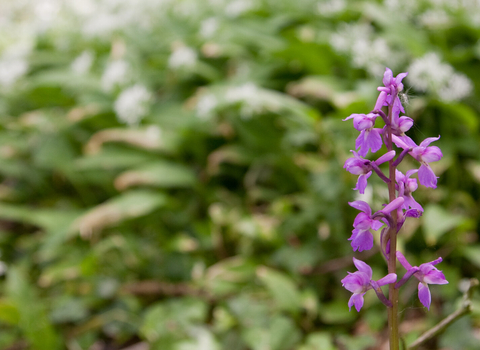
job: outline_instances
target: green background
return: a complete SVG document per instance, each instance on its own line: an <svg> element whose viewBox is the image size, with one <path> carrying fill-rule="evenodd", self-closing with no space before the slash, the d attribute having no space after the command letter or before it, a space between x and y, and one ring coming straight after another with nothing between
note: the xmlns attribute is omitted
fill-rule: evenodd
<svg viewBox="0 0 480 350"><path fill-rule="evenodd" d="M408 134L419 144L425 137L442 136L436 143L445 156L432 166L439 178L437 190L419 187L414 196L426 211L421 219L409 219L399 238L399 247L414 266L443 256L440 266L450 284L431 287L433 299L429 313L419 302L414 280L402 287L400 298L401 332L408 343L458 307L466 278L479 277L480 260L479 225L480 138L479 129L480 8L476 1L231 0L57 1L1 1L0 8L0 349L67 350L129 349L142 350L309 350L378 349L386 346L386 309L370 291L361 312L348 311L349 294L339 282L353 268L353 255L372 265L376 280L386 274L386 266L378 250L354 254L348 241L356 211L347 204L355 198L355 177L342 169L359 132L342 120L353 113L367 113L373 108L385 67L411 74L404 80L406 113L416 122ZM480 325L479 298L475 293L473 314L460 320L425 348L432 349L478 349ZM372 175L366 197L377 211L386 200L386 186ZM401 166L402 172L419 165L408 159Z"/></svg>

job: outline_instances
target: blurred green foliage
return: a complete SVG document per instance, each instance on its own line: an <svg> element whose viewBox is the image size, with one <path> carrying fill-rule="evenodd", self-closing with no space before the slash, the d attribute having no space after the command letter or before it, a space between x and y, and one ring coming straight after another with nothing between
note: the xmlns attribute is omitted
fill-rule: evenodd
<svg viewBox="0 0 480 350"><path fill-rule="evenodd" d="M377 349L385 344L386 311L374 296L368 294L361 314L347 311L348 294L339 282L352 267L352 250L348 241L355 212L346 203L354 198L355 177L341 169L357 136L350 123L341 121L350 114L370 112L386 65L397 73L409 70L406 85L407 113L417 124L408 134L416 141L439 134L444 157L434 168L440 177L438 190L419 188L415 197L426 208L424 217L406 224L399 243L411 263L418 264L443 256L441 267L451 284L432 288L433 302L430 313L420 307L414 282L401 290L402 330L408 342L456 308L463 279L480 275L479 210L480 150L478 87L480 19L476 1L231 0L53 1L4 1L0 5L0 216L0 348L46 350L150 349L155 350L294 350ZM477 349L480 314L477 307L472 316L462 319L428 348ZM386 197L384 184L372 178L368 200L378 207ZM371 263L378 278L387 269L379 254L354 254Z"/></svg>

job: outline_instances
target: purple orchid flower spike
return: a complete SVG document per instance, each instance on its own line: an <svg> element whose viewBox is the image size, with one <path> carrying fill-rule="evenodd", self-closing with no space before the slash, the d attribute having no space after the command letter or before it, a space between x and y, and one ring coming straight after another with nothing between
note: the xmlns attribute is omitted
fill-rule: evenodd
<svg viewBox="0 0 480 350"><path fill-rule="evenodd" d="M404 199L400 197L390 203L381 210L373 215L370 206L365 201L359 201L349 202L350 206L361 211L356 217L353 224L354 229L350 238L352 249L356 251L370 250L373 246L373 237L371 229L376 230L380 229L385 224L380 219L388 217L390 212L396 209L402 205L404 201Z"/></svg>
<svg viewBox="0 0 480 350"><path fill-rule="evenodd" d="M372 280L372 270L370 266L364 262L353 257L354 266L359 270L353 273L348 272L348 274L345 278L341 280L343 288L344 287L353 294L349 300L348 305L351 312L351 306L354 306L358 313L364 305L364 296L367 291L373 288L382 302L391 308L391 303L386 298L380 288L382 286L388 284L395 283L397 279L396 274L392 273L385 276L377 281Z"/></svg>
<svg viewBox="0 0 480 350"><path fill-rule="evenodd" d="M395 151L390 151L383 155L373 162L369 160L364 159L359 156L357 152L351 151L353 153L354 157L347 159L344 165L345 169L352 174L359 175L356 185L355 190L359 190L359 194L364 194L367 186L367 180L371 175L373 169L385 182L389 182L389 180L381 171L377 166L392 159L395 155Z"/></svg>
<svg viewBox="0 0 480 350"><path fill-rule="evenodd" d="M398 196L404 198L404 203L401 208L407 210L410 209L415 209L423 213L423 208L420 204L416 202L412 195L412 194L418 187L416 179L411 179L410 176L419 171L416 168L411 170L407 171L405 175L398 170L396 170L396 181L397 183L396 188L398 192Z"/></svg>
<svg viewBox="0 0 480 350"><path fill-rule="evenodd" d="M373 113L367 114L353 114L342 121L345 121L353 118L353 122L354 126L360 133L356 140L356 149L360 150L358 152L360 156L365 157L370 149L374 153L378 151L382 146L382 141L381 134L383 130L379 128L374 128L375 121L379 114Z"/></svg>
<svg viewBox="0 0 480 350"><path fill-rule="evenodd" d="M407 271L404 277L396 284L395 288L398 288L402 285L413 275L419 280L418 289L418 296L422 304L423 304L428 310L431 304L431 295L428 284L449 284L443 273L434 266L442 261L441 257L431 262L422 264L418 267L412 267L408 262L401 252L397 251L396 254L398 260Z"/></svg>
<svg viewBox="0 0 480 350"><path fill-rule="evenodd" d="M428 146L432 142L438 140L441 136L427 138L417 146L408 136L400 137L392 134L392 141L399 147L405 149L410 149L409 154L422 164L418 170L418 178L420 183L426 187L437 188L437 178L430 166L429 163L440 160L443 155L440 149L436 146Z"/></svg>

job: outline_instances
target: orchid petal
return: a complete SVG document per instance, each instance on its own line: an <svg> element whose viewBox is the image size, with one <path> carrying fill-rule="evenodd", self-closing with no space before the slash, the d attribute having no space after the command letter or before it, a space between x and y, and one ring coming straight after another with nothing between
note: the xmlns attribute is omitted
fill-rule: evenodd
<svg viewBox="0 0 480 350"><path fill-rule="evenodd" d="M422 164L419 169L418 173L418 177L420 184L424 185L424 186L432 188L436 188L437 186L437 178L433 171L428 164Z"/></svg>
<svg viewBox="0 0 480 350"><path fill-rule="evenodd" d="M365 213L369 215L370 217L371 213L371 209L370 206L366 202L359 200L358 201L348 202L348 204L352 207Z"/></svg>
<svg viewBox="0 0 480 350"><path fill-rule="evenodd" d="M431 294L428 285L425 283L421 283L421 281L418 285L418 296L421 303L428 309L429 309L431 302Z"/></svg>
<svg viewBox="0 0 480 350"><path fill-rule="evenodd" d="M365 293L361 294L353 294L349 300L348 305L351 312L351 306L355 306L355 309L359 312L363 306L364 302L364 300L363 296Z"/></svg>

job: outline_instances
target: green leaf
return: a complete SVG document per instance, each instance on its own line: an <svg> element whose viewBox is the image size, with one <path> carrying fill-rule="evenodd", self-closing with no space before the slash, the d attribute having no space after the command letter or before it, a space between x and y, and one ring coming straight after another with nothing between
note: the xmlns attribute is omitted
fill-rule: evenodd
<svg viewBox="0 0 480 350"><path fill-rule="evenodd" d="M107 227L113 226L130 219L143 216L162 206L166 203L166 196L160 193L153 193L148 191L136 190L121 194L93 208L76 220L72 227L72 231L79 231L82 236L89 236L95 231L99 231Z"/></svg>
<svg viewBox="0 0 480 350"><path fill-rule="evenodd" d="M301 295L297 288L295 283L288 275L263 266L262 266L257 269L257 275L260 280L266 287L272 296L277 306L281 309L291 311L298 311L302 304L302 300Z"/></svg>
<svg viewBox="0 0 480 350"><path fill-rule="evenodd" d="M478 245L473 245L475 246L471 246L463 247L463 255L473 264L480 268L480 246Z"/></svg>
<svg viewBox="0 0 480 350"><path fill-rule="evenodd" d="M443 235L448 232L465 222L465 218L462 216L450 213L438 205L432 205L425 206L425 210L422 219L422 227L424 231L427 244L432 245L436 244L437 240Z"/></svg>
<svg viewBox="0 0 480 350"><path fill-rule="evenodd" d="M336 350L337 348L333 345L332 335L326 332L315 332L310 334L309 334L306 340L305 344L298 348L297 350Z"/></svg>
<svg viewBox="0 0 480 350"><path fill-rule="evenodd" d="M18 310L14 303L8 300L4 299L0 300L0 320L6 323L14 325L18 324L18 323L20 319L20 315Z"/></svg>
<svg viewBox="0 0 480 350"><path fill-rule="evenodd" d="M139 185L150 185L158 187L191 187L196 181L195 175L191 169L183 165L165 161L157 161L139 168L127 171L119 175L115 180L115 187L120 190Z"/></svg>
<svg viewBox="0 0 480 350"><path fill-rule="evenodd" d="M44 303L37 296L33 286L27 280L24 273L17 267L10 267L7 277L6 294L15 306L19 313L18 325L24 334L26 339L31 345L33 350L60 349L60 338L56 333L47 316Z"/></svg>
<svg viewBox="0 0 480 350"><path fill-rule="evenodd" d="M204 321L207 314L207 305L201 300L186 297L179 299L172 299L165 302L156 303L148 308L142 325L140 331L143 336L150 342L154 342L159 339L169 336L179 340L184 339L188 334L189 329L193 326L197 325Z"/></svg>

